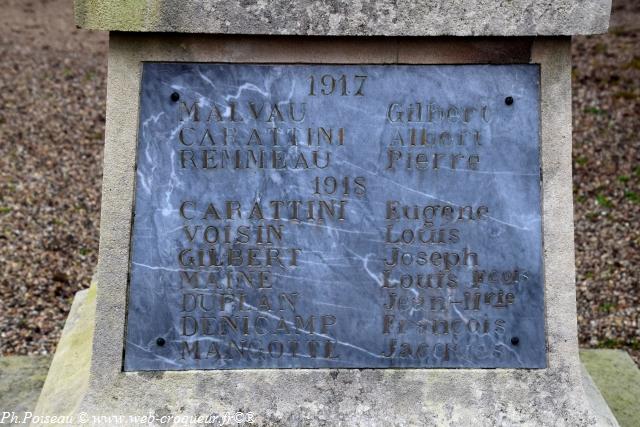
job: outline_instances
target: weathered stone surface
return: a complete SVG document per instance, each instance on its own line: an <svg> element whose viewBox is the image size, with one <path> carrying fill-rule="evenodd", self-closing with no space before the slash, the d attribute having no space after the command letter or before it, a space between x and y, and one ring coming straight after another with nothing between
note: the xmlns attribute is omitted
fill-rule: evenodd
<svg viewBox="0 0 640 427"><path fill-rule="evenodd" d="M186 1L180 0L131 0L123 1L101 0L76 0L76 21L78 26L89 29L116 31L170 32L231 34L318 35L335 35L432 36L436 35L481 36L565 35L602 33L607 31L611 6L611 0L516 0L496 2L492 0L458 0L443 2L403 0L370 0L294 1L280 0L267 2L254 0L235 1L217 0Z"/></svg>
<svg viewBox="0 0 640 427"><path fill-rule="evenodd" d="M77 292L75 297L60 340L34 413L44 416L48 415L65 416L74 414L85 395L89 382L89 368L91 360L92 340L94 334L95 320L96 285L94 282L89 289Z"/></svg>
<svg viewBox="0 0 640 427"><path fill-rule="evenodd" d="M598 426L609 426L616 427L619 425L609 406L583 364L582 366L583 382L586 397L589 404L596 416Z"/></svg>
<svg viewBox="0 0 640 427"><path fill-rule="evenodd" d="M619 423L623 427L632 427L640 425L640 414L638 410L640 406L640 371L628 354L621 350L603 350L581 350L580 354L582 362Z"/></svg>

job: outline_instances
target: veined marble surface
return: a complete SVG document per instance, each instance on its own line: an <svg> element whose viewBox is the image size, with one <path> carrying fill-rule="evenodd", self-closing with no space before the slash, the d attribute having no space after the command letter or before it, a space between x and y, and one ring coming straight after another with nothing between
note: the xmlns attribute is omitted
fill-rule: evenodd
<svg viewBox="0 0 640 427"><path fill-rule="evenodd" d="M145 63L143 73L124 370L159 370L270 368L540 368L546 366L541 224L539 67L535 65L505 65L353 66Z"/></svg>

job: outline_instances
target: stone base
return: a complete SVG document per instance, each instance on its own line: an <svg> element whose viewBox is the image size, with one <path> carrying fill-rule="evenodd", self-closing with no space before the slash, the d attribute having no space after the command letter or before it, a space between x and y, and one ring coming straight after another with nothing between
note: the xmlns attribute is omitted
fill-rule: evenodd
<svg viewBox="0 0 640 427"><path fill-rule="evenodd" d="M591 350L581 350L580 355L583 365L593 379L594 387L598 395L602 394L621 426L640 426L640 414L638 410L640 406L640 371L627 352L620 350L611 350L603 349ZM586 390L589 394L589 387L585 384Z"/></svg>
<svg viewBox="0 0 640 427"><path fill-rule="evenodd" d="M96 294L96 285L94 282L90 289L80 291L76 293L70 312L68 316L45 382L36 407L35 413L41 415L68 415L76 413L88 389L93 337L95 322Z"/></svg>
<svg viewBox="0 0 640 427"><path fill-rule="evenodd" d="M86 400L89 382L89 370L91 358L91 346L94 329L96 287L94 284L90 289L78 292L75 299L35 411L36 415L75 415L76 424L80 424L79 412L87 410ZM587 362L587 368L595 367L594 376L601 382L604 376L615 379L615 383L607 382L607 390L603 390L604 396L614 396L625 392L617 381L627 378L632 382L631 387L638 387L640 383L634 383L640 374L637 368L626 363L607 364L613 356L620 363L622 355L618 351L615 356L597 351L590 351L582 353ZM316 419L309 417L309 408L300 407L298 416L280 413L276 404L269 408L264 408L268 413L255 413L257 425L271 424L275 422L287 424L295 420L312 425L331 424L335 418L329 414L318 411ZM607 403L586 370L583 366L583 383L587 398L586 406L590 407L597 420L597 425L606 426L618 426L617 422ZM102 405L93 402L89 415L167 415L170 411L159 401L157 406L144 407L145 413L115 414L111 412L116 405L112 402L106 402ZM625 399L612 407L625 414L625 426L638 421L637 410L635 420L629 417L639 403L639 394L627 395ZM362 401L352 408L354 416L352 423L349 419L342 420L348 425L362 424L366 419L367 401ZM209 394L211 398L211 406L205 407L200 403L198 413L188 415L208 415L215 412L215 396L225 393L220 390L201 390L202 394ZM341 396L337 386L334 398L336 412L344 413L344 408L339 407L347 401L359 402L357 396ZM173 395L172 398L178 407L194 407L194 402L188 402L192 396ZM148 396L143 398L123 389L119 399L149 401ZM132 374L139 375L141 381L162 376L162 373L142 374ZM342 375L341 371L331 370L328 376L335 379ZM443 414L442 421L456 419L455 414ZM584 421L576 420L574 423L561 423L561 425L583 425ZM309 407L319 407L321 403L308 401ZM607 357L601 358L605 365L598 363L600 353ZM362 373L359 381L364 381L367 374ZM442 425L440 420L433 420L434 424ZM523 424L536 423L525 419ZM124 402L121 407L133 407ZM495 419L493 424L500 424L500 420ZM237 407L239 411L251 409ZM326 393L319 390L318 395ZM352 372L346 376L354 376ZM142 405L134 405L141 409ZM105 425L110 423L105 419Z"/></svg>

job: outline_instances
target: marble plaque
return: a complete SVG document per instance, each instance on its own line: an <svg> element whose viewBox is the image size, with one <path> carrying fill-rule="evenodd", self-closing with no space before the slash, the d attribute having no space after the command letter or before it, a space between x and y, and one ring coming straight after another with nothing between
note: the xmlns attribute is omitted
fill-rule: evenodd
<svg viewBox="0 0 640 427"><path fill-rule="evenodd" d="M546 364L542 254L539 69L538 65L285 65L144 63L142 76L124 370L252 369L257 368L544 368Z"/></svg>

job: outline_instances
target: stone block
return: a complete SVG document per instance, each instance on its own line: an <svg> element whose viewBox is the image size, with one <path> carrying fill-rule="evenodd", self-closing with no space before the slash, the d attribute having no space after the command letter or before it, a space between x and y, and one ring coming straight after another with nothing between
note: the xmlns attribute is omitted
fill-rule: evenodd
<svg viewBox="0 0 640 427"><path fill-rule="evenodd" d="M292 1L281 0L265 2L252 0L240 1L211 0L201 1L160 0L76 0L76 22L79 27L98 30L137 32L160 32L273 35L358 36L524 36L589 34L607 32L611 4L610 0L516 0L497 2L489 0L430 2L403 0L365 0L354 2L347 0L321 1Z"/></svg>
<svg viewBox="0 0 640 427"><path fill-rule="evenodd" d="M256 414L258 424L390 424L465 425L472 419L475 425L493 425L497 422L522 425L594 425L597 421L585 395L578 355L575 306L571 152L570 41L567 37L534 39L527 62L540 65L542 205L547 367L543 369L286 369L161 372L123 372L123 351L130 261L131 211L133 207L141 74L143 61L314 63L379 63L382 57L391 64L397 61L399 49L398 39L367 40L353 57L348 54L355 47L351 39L300 39L292 50L290 40L243 37L141 35L112 33L110 44L107 120L96 321L88 389L80 401L74 401L69 410L95 413L203 414L246 411ZM411 49L422 52L419 62L440 63L449 56L450 38L417 40ZM504 40L504 61L508 61L514 48L521 49L522 41ZM486 62L501 61L500 52L487 53ZM485 62L475 54L474 63Z"/></svg>
<svg viewBox="0 0 640 427"><path fill-rule="evenodd" d="M90 289L80 291L76 294L48 373L47 377L39 397L35 412L37 414L46 415L67 416L75 413L87 390L91 358L92 342L95 324L96 283L93 283Z"/></svg>
<svg viewBox="0 0 640 427"><path fill-rule="evenodd" d="M579 351L582 362L619 423L623 427L631 427L640 425L640 415L638 411L640 407L640 371L626 351L603 349L587 349Z"/></svg>
<svg viewBox="0 0 640 427"><path fill-rule="evenodd" d="M88 360L92 351L91 339L94 332L96 283L91 289L77 293L54 360L49 370L49 379L42 391L35 412L36 416L56 415L67 416L76 413L75 405L81 400L89 382ZM625 352L612 350L581 350L582 365L581 374L587 403L591 408L598 426L617 426L616 415L622 427L633 427L639 425L637 413L640 379L640 374L637 367ZM2 398L0 408L4 411L15 411L20 417L22 411L33 410L50 359L46 357L7 357L0 359L0 389ZM321 404L308 401L300 410L300 419L290 416L287 420L302 420L307 424L321 424L321 420L314 419L310 412ZM327 385L345 382L339 370L333 370L328 372L331 380ZM361 415L368 410L361 401L358 405L347 407L354 410L354 415ZM152 380L161 374L146 374L142 378ZM157 408L155 414L162 415L168 408ZM568 425L582 425L577 422L564 422ZM277 420L277 414L271 414L272 420ZM597 385L592 378L597 378ZM614 415L608 405L615 411ZM348 380L354 379L348 375Z"/></svg>

